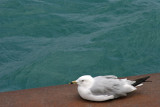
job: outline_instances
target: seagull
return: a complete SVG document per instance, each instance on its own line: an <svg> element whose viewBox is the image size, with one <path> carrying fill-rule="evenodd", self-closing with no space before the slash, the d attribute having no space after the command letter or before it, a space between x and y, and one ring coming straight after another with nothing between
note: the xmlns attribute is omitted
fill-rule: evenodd
<svg viewBox="0 0 160 107"><path fill-rule="evenodd" d="M128 78L122 79L118 79L118 77L113 75L101 76L93 77L89 75L85 75L80 77L75 81L73 81L69 84L78 84L78 92L81 98L86 99L84 100L97 101L105 101L113 99L124 96L127 96L127 92L128 93L135 91L137 88L135 87L143 85L143 82L151 82L146 80L151 77L149 76L148 76L134 80L134 81L126 79Z"/></svg>

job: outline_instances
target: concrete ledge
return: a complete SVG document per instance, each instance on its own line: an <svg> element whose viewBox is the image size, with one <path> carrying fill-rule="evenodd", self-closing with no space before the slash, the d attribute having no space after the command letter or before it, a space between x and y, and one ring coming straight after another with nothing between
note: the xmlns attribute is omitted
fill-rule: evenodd
<svg viewBox="0 0 160 107"><path fill-rule="evenodd" d="M109 101L103 102L96 102L86 101L80 98L77 92L77 86L75 85L63 85L47 87L42 88L38 88L22 90L15 91L9 92L4 92L0 93L0 107L160 107L160 73L155 73L157 74L146 74L151 76L150 80L153 82L146 82L143 86L138 88L138 90L130 94L126 97L121 98ZM142 76L138 76L126 77L128 78L132 80L133 80L140 77L147 76L145 75L140 75Z"/></svg>

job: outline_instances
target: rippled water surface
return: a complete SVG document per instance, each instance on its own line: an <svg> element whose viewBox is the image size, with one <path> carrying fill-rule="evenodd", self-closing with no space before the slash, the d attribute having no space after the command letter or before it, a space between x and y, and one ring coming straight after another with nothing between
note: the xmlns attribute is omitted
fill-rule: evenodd
<svg viewBox="0 0 160 107"><path fill-rule="evenodd" d="M119 76L119 77L152 73L160 72L160 0L0 0L0 92L23 89L65 84L76 79L80 76L85 74L89 74L93 76L102 75L107 75L111 74Z"/></svg>

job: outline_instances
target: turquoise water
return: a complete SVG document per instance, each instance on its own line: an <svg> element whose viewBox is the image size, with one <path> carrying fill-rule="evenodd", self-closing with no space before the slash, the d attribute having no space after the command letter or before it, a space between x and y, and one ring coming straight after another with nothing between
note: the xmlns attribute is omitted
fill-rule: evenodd
<svg viewBox="0 0 160 107"><path fill-rule="evenodd" d="M102 75L107 75L112 74L120 77L160 72L160 0L0 0L0 92L15 90L32 88L65 84L76 79L80 76L85 74L89 74L93 76Z"/></svg>

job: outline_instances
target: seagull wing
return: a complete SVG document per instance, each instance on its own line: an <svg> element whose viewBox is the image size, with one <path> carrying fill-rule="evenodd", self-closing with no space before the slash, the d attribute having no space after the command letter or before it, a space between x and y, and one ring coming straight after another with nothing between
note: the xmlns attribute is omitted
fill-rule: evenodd
<svg viewBox="0 0 160 107"><path fill-rule="evenodd" d="M123 86L124 84L123 80L122 82L121 79L115 79L118 77L114 76L116 77L112 76L97 76L99 77L95 77L94 80L95 80L93 85L90 89L93 95L114 95L116 97L122 96L126 96L126 92Z"/></svg>
<svg viewBox="0 0 160 107"><path fill-rule="evenodd" d="M108 75L104 76L98 76L95 78L99 77L109 79L117 79L119 77L112 75Z"/></svg>

